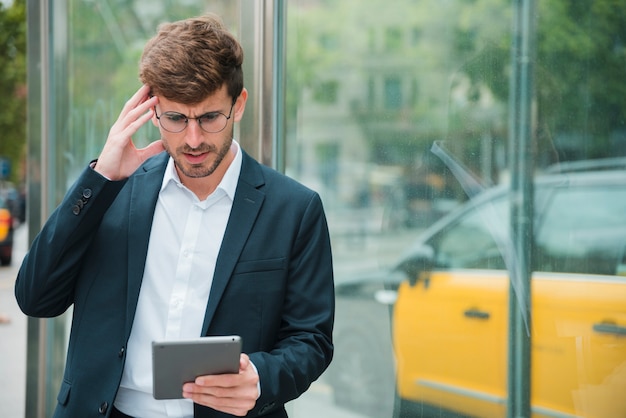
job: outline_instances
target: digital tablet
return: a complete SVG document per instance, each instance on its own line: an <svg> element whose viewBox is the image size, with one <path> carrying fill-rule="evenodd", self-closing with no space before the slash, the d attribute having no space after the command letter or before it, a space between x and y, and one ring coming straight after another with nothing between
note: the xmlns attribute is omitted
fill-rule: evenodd
<svg viewBox="0 0 626 418"><path fill-rule="evenodd" d="M155 399L177 399L182 398L182 387L184 383L194 381L197 376L215 374L238 373L241 348L241 340L239 336L233 335L229 336L214 336L183 340L167 341L156 341L152 343L153 387L153 395Z"/></svg>

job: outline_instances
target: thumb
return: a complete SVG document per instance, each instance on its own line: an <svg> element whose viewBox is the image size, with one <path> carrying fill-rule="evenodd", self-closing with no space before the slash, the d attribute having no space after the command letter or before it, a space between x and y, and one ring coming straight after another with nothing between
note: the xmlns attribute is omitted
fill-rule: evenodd
<svg viewBox="0 0 626 418"><path fill-rule="evenodd" d="M248 366L250 364L250 360L247 354L241 353L240 358L240 371L244 371Z"/></svg>
<svg viewBox="0 0 626 418"><path fill-rule="evenodd" d="M143 161L165 150L163 143L161 139L160 139L151 143L147 146L139 150L138 150L140 154Z"/></svg>

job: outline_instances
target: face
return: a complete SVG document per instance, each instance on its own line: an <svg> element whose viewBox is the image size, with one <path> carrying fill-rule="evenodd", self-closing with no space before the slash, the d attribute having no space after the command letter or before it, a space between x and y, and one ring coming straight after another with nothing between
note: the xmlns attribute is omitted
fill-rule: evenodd
<svg viewBox="0 0 626 418"><path fill-rule="evenodd" d="M226 86L222 88L199 104L193 105L186 105L178 103L159 97L159 102L156 108L156 114L153 118L153 123L159 128L164 148L173 159L180 178L201 178L210 176L214 173L223 175L234 157L230 152L233 139L234 123L239 121L242 117L248 93L244 89L233 106L231 97L227 95ZM211 133L207 132L200 127L197 119L189 119L186 128L180 132L176 133L169 132L162 127L156 115L163 120L168 117L164 112L175 112L191 118L196 118L214 112L219 112L226 116L230 115L223 130ZM207 121L203 126L208 126ZM206 121L207 117L201 120Z"/></svg>

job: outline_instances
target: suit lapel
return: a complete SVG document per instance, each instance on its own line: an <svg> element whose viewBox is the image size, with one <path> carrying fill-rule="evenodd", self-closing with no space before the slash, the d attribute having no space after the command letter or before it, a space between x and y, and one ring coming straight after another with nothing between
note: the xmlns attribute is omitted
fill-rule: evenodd
<svg viewBox="0 0 626 418"><path fill-rule="evenodd" d="M266 194L257 189L265 183L258 163L249 156L242 150L243 158L241 171L231 211L217 260L210 294L202 330L202 335L206 335L211 321L229 280L259 213Z"/></svg>
<svg viewBox="0 0 626 418"><path fill-rule="evenodd" d="M125 329L127 337L129 335L134 317L145 266L153 216L163 178L164 171L168 160L168 154L164 152L145 163L129 180L130 201L128 219L128 261L127 316Z"/></svg>

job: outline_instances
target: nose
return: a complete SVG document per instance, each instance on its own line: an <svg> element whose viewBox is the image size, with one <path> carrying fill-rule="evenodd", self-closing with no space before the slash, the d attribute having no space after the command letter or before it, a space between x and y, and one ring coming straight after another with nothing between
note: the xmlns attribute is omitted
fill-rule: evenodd
<svg viewBox="0 0 626 418"><path fill-rule="evenodd" d="M203 141L203 131L200 126L199 121L195 119L189 119L187 124L187 128L185 129L186 135L186 141L189 146L193 148L197 148Z"/></svg>

